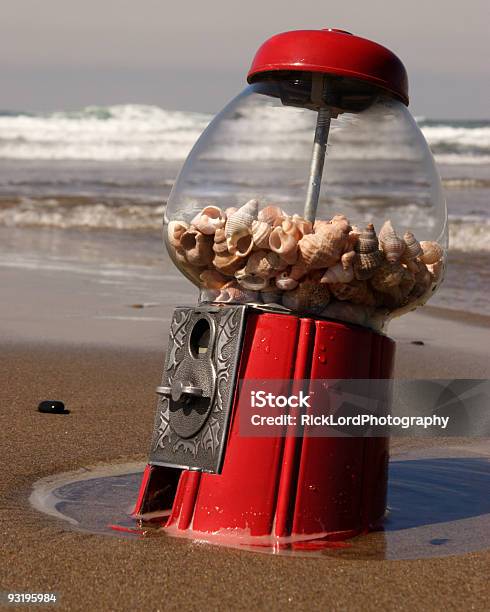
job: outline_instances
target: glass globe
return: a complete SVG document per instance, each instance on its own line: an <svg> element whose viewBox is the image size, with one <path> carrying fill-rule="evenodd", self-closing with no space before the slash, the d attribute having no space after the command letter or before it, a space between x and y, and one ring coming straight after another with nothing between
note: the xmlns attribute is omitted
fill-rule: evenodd
<svg viewBox="0 0 490 612"><path fill-rule="evenodd" d="M389 320L426 302L442 281L447 243L447 214L440 179L431 153L422 133L405 105L381 90L361 82L338 77L325 77L320 99L313 96L315 76L310 73L280 73L248 86L215 117L193 147L174 185L165 211L164 234L169 254L182 273L200 288L200 302L248 303L265 308L350 322L381 330ZM327 142L325 160L316 158L319 129Z"/></svg>

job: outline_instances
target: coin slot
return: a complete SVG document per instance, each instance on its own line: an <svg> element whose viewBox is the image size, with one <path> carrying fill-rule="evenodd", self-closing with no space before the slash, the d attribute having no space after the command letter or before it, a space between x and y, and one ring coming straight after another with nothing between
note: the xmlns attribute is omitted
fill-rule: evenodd
<svg viewBox="0 0 490 612"><path fill-rule="evenodd" d="M197 358L207 354L209 347L211 336L210 322L205 318L201 318L195 323L191 333L190 342L190 348L193 356Z"/></svg>

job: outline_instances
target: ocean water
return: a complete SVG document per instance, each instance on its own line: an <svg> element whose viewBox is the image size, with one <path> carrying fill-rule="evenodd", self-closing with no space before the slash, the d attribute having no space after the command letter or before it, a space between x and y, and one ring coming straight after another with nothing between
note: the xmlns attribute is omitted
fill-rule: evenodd
<svg viewBox="0 0 490 612"><path fill-rule="evenodd" d="M205 114L174 111L144 105L121 105L106 107L89 107L76 112L37 113L0 112L0 228L15 228L16 236L32 236L32 229L42 232L92 232L92 239L125 246L133 235L146 233L152 244L159 235L165 204L179 169L193 145L212 117ZM472 121L455 121L419 118L418 123L434 154L442 179L448 206L450 225L450 244L448 274L444 286L430 303L454 309L489 314L490 265L490 120ZM312 134L299 128L284 138L284 126L278 125L276 141L259 147L252 145L248 132L238 133L239 147L223 147L220 154L209 162L224 167L231 162L239 162L242 173L223 173L227 178L219 187L222 193L236 197L241 191L246 192L254 182L264 184L264 161L275 164L274 176L271 180L271 196L280 200L281 190L291 192L304 190L304 184L294 177L296 146L311 142ZM361 181L352 185L353 193L361 204L384 206L393 198L401 198L399 181L392 184ZM367 160L374 165L393 163L392 152L378 146L362 147L347 142L342 155L353 164ZM146 265L157 267L160 263L153 247ZM205 176L196 176L196 190L206 190ZM8 243L0 245L0 257L10 258ZM413 192L408 180L403 188L408 196ZM35 246L31 247L30 260L36 259ZM262 116L255 129L262 129L260 121L271 121ZM30 250L28 241L21 250L26 253ZM399 149L400 161L405 153Z"/></svg>

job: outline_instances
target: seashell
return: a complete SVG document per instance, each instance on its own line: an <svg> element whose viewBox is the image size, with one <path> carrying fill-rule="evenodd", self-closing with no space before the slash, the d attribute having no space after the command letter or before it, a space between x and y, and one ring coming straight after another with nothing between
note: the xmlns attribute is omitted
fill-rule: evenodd
<svg viewBox="0 0 490 612"><path fill-rule="evenodd" d="M281 227L285 233L292 235L298 242L304 235L312 233L313 229L312 223L304 219L298 215L293 215L293 217L286 216L281 223Z"/></svg>
<svg viewBox="0 0 490 612"><path fill-rule="evenodd" d="M292 220L296 225L301 234L301 237L305 235L313 233L313 224L299 215L293 214Z"/></svg>
<svg viewBox="0 0 490 612"><path fill-rule="evenodd" d="M290 277L296 280L300 280L302 278L307 274L308 270L307 266L304 263L300 262L295 264L291 267L290 273Z"/></svg>
<svg viewBox="0 0 490 612"><path fill-rule="evenodd" d="M420 244L422 250L422 254L420 255L420 259L423 263L428 264L434 264L443 258L443 249L437 242L433 241L421 241Z"/></svg>
<svg viewBox="0 0 490 612"><path fill-rule="evenodd" d="M264 249L269 247L269 238L272 228L267 222L263 221L255 220L252 224L252 229L253 249Z"/></svg>
<svg viewBox="0 0 490 612"><path fill-rule="evenodd" d="M320 281L322 283L348 283L353 280L354 276L354 271L351 265L347 270L343 267L342 263L338 263L326 270L322 277Z"/></svg>
<svg viewBox="0 0 490 612"><path fill-rule="evenodd" d="M260 296L264 304L282 304L282 291L281 291L275 287L270 287L265 289L260 292Z"/></svg>
<svg viewBox="0 0 490 612"><path fill-rule="evenodd" d="M275 227L272 231L269 237L269 245L271 250L279 255L283 260L289 264L293 264L296 263L298 256L298 242L292 235L285 233L281 227Z"/></svg>
<svg viewBox="0 0 490 612"><path fill-rule="evenodd" d="M180 248L182 235L189 229L189 225L187 223L180 221L170 221L167 227L169 244L176 249Z"/></svg>
<svg viewBox="0 0 490 612"><path fill-rule="evenodd" d="M352 267L353 264L356 258L356 252L352 250L344 253L341 257L341 263L344 270L347 270Z"/></svg>
<svg viewBox="0 0 490 612"><path fill-rule="evenodd" d="M210 265L214 255L212 247L213 242L211 236L206 236L194 228L190 228L182 234L180 245L184 252L185 257L188 263L197 266L202 267Z"/></svg>
<svg viewBox="0 0 490 612"><path fill-rule="evenodd" d="M259 291L266 288L269 284L269 279L258 276L254 274L247 273L246 268L242 268L235 273L235 277L239 285L244 288L255 291Z"/></svg>
<svg viewBox="0 0 490 612"><path fill-rule="evenodd" d="M382 292L389 292L393 287L397 287L402 281L405 269L403 267L400 263L391 264L386 262L376 270L370 280L371 286L376 290Z"/></svg>
<svg viewBox="0 0 490 612"><path fill-rule="evenodd" d="M345 215L339 214L341 215L336 215L331 219L330 223L335 225L343 232L347 234L352 230L352 228L348 219Z"/></svg>
<svg viewBox="0 0 490 612"><path fill-rule="evenodd" d="M414 287L416 280L415 274L405 267L403 270L402 278L399 285L402 294L403 300L410 294Z"/></svg>
<svg viewBox="0 0 490 612"><path fill-rule="evenodd" d="M225 213L227 217L227 218L231 216L233 214L238 210L238 207L229 207L225 209Z"/></svg>
<svg viewBox="0 0 490 612"><path fill-rule="evenodd" d="M223 274L228 275L234 275L239 269L243 267L243 259L238 255L225 252L226 253L215 254L214 258L212 262L215 268Z"/></svg>
<svg viewBox="0 0 490 612"><path fill-rule="evenodd" d="M197 214L191 222L191 224L204 234L209 235L215 234L216 230L225 226L226 219L226 215L219 207L213 206L206 206L201 212Z"/></svg>
<svg viewBox="0 0 490 612"><path fill-rule="evenodd" d="M227 218L225 229L225 233L227 241L228 249L231 253L238 253L242 256L246 256L250 251L253 245L252 238L252 222L257 219L258 200L250 200Z"/></svg>
<svg viewBox="0 0 490 612"><path fill-rule="evenodd" d="M379 240L383 251L388 262L393 263L399 261L406 247L405 241L398 237L389 219L383 225L379 233Z"/></svg>
<svg viewBox="0 0 490 612"><path fill-rule="evenodd" d="M402 260L405 263L410 261L421 255L422 251L420 244L416 239L412 232L405 232L403 239L406 245L403 253Z"/></svg>
<svg viewBox="0 0 490 612"><path fill-rule="evenodd" d="M331 224L329 221L323 219L318 219L314 221L313 228L313 232L316 233L320 233L324 230L328 231Z"/></svg>
<svg viewBox="0 0 490 612"><path fill-rule="evenodd" d="M345 301L349 301L355 304L375 305L376 301L373 293L365 281L358 280L354 280L349 283L338 283L330 284L329 287L332 293L338 300Z"/></svg>
<svg viewBox="0 0 490 612"><path fill-rule="evenodd" d="M268 279L276 275L287 267L287 264L277 253L269 251L261 250L253 253L248 259L245 269L246 273L258 276L265 279Z"/></svg>
<svg viewBox="0 0 490 612"><path fill-rule="evenodd" d="M284 271L276 277L275 282L277 288L283 291L290 291L294 289L298 286L298 281L294 279L289 275L288 271Z"/></svg>
<svg viewBox="0 0 490 612"><path fill-rule="evenodd" d="M215 270L206 270L199 275L199 277L203 286L208 289L221 289L229 280L221 274Z"/></svg>
<svg viewBox="0 0 490 612"><path fill-rule="evenodd" d="M384 259L382 251L378 250L368 253L358 253L354 262L354 271L355 277L359 280L366 280L372 276L377 268L382 264Z"/></svg>
<svg viewBox="0 0 490 612"><path fill-rule="evenodd" d="M307 311L317 315L324 310L330 299L330 292L328 286L324 284L319 284L312 280L307 278L300 283L294 290L283 292L282 302L285 307L295 311Z"/></svg>
<svg viewBox="0 0 490 612"><path fill-rule="evenodd" d="M280 207L273 205L268 205L258 212L258 217L257 217L259 221L263 221L267 223L272 227L277 220L282 219L285 215L284 211Z"/></svg>
<svg viewBox="0 0 490 612"><path fill-rule="evenodd" d="M335 226L330 224L330 225L323 227L320 233L305 235L298 243L299 250L301 255L301 260L310 270L329 267L334 265L340 258L344 248L346 239L346 235Z"/></svg>
<svg viewBox="0 0 490 612"><path fill-rule="evenodd" d="M218 296L215 300L216 302L235 303L253 303L259 301L258 293L241 287L236 282L231 282L222 288Z"/></svg>
<svg viewBox="0 0 490 612"><path fill-rule="evenodd" d="M356 252L362 254L366 254L378 251L379 249L379 242L375 232L374 227L372 223L369 223L366 227L359 235L356 247Z"/></svg>
<svg viewBox="0 0 490 612"><path fill-rule="evenodd" d="M436 283L441 280L442 280L442 276L444 268L444 264L442 258L433 264L427 264L427 268L432 278L432 283Z"/></svg>
<svg viewBox="0 0 490 612"><path fill-rule="evenodd" d="M225 232L224 228L218 228L215 233L214 238L213 251L217 254L228 254L228 248L226 240Z"/></svg>

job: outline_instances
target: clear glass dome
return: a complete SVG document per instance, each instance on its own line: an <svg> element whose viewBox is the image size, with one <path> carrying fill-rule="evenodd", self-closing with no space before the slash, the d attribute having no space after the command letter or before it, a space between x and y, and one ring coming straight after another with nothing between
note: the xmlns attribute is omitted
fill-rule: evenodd
<svg viewBox="0 0 490 612"><path fill-rule="evenodd" d="M314 77L307 73L287 74L250 85L216 116L196 143L179 174L166 207L164 233L170 255L183 274L200 288L200 302L247 303L351 322L381 330L389 319L414 309L429 298L442 281L447 240L447 213L440 180L431 152L413 117L403 103L361 82L338 78L327 80L319 103L313 103ZM328 142L322 171L322 135Z"/></svg>

